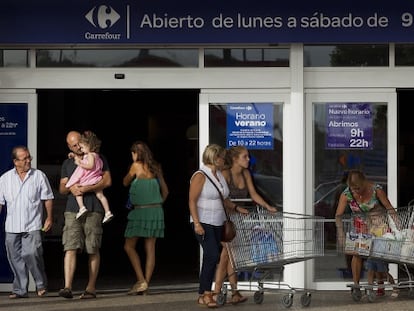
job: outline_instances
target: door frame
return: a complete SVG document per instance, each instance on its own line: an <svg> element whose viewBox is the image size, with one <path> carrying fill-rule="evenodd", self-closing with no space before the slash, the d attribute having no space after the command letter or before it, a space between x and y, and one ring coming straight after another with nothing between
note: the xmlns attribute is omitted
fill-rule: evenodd
<svg viewBox="0 0 414 311"><path fill-rule="evenodd" d="M365 88L357 88L355 89L311 89L305 90L306 128L305 134L306 152L309 156L306 159L306 189L305 193L307 205L307 212L313 214L314 190L314 164L315 160L313 146L313 103L319 102L383 102L387 104L387 194L394 207L398 207L398 192L397 188L398 180L398 162L397 153L398 149L397 136L398 129L397 116L397 93L395 88L381 88L377 89ZM346 289L345 282L314 282L314 261L309 261L306 268L308 283L318 290L341 290ZM394 264L390 266L390 271L394 276L398 271L398 267Z"/></svg>
<svg viewBox="0 0 414 311"><path fill-rule="evenodd" d="M297 145L302 143L304 133L298 123L302 116L297 114L295 109L302 105L299 97L291 93L291 89L287 88L285 89L265 89L261 90L253 89L233 90L229 89L225 90L203 89L200 90L199 107L199 163L202 163L201 159L205 146L209 144L209 105L213 103L250 103L271 102L282 103L283 108L283 197L284 211L294 213L304 213L304 206L300 204L293 204L296 200L300 200L300 196L302 183L298 183L292 172L298 171L303 162L303 154L298 151ZM303 287L306 281L305 268L305 261L293 263L285 266L283 271L284 281L293 287ZM251 289L249 282L238 282L241 288ZM290 122L292 114L298 118L294 122ZM298 137L298 139L291 139L287 140L286 137ZM291 97L296 99L294 103L291 102ZM200 258L202 258L202 250L200 247ZM305 150L302 144L300 150ZM276 281L274 286L278 286Z"/></svg>

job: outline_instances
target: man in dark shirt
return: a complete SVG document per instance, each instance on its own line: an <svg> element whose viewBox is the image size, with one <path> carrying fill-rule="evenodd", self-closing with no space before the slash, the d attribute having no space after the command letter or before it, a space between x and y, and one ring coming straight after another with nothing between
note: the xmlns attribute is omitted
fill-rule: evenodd
<svg viewBox="0 0 414 311"><path fill-rule="evenodd" d="M102 206L95 194L95 190L102 190L110 186L112 182L108 164L106 158L102 155L103 167L103 177L101 181L94 185L90 186L82 186L75 184L68 189L65 186L76 167L73 156L67 159L63 162L61 170L61 176L59 189L59 193L68 195L68 198L64 215L65 219L65 223L62 237L62 241L65 253L64 260L64 288L59 291L59 296L66 298L73 298L72 290L72 286L76 265L77 253L85 250L89 257L89 279L85 290L80 297L81 299L96 298L96 282L100 265L100 251L102 236L102 220L104 215L104 211ZM79 145L81 134L76 131L72 131L67 134L66 140L68 147L73 154L82 156L82 151ZM86 216L79 219L75 219L79 208L75 198L76 195L83 195L85 205L89 211Z"/></svg>

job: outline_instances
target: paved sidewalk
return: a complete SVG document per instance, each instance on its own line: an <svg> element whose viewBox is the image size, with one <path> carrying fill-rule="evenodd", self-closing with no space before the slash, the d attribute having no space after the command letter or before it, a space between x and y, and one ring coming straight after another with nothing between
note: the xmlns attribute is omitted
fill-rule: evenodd
<svg viewBox="0 0 414 311"><path fill-rule="evenodd" d="M10 300L7 293L0 293L0 310L9 311L53 311L68 310L107 311L166 311L207 310L197 305L197 291L194 285L160 287L153 287L147 296L126 296L127 289L97 291L97 299L79 300L80 292L74 292L75 296L73 299L65 299L58 296L57 292L50 292L47 297L39 298L32 292L29 298ZM408 292L402 292L398 298L391 298L388 290L385 297L380 297L370 303L365 296L358 302L353 301L349 291L311 291L311 299L309 307L301 306L301 293L296 293L293 298L293 305L288 309L281 303L282 297L286 295L286 292L275 290L264 293L262 304L254 303L254 291L243 291L243 294L249 297L248 301L237 306L237 310L258 310L262 311L289 310L317 310L372 311L393 310L397 311L414 310L414 299L409 297ZM219 308L224 310L234 308L230 303Z"/></svg>

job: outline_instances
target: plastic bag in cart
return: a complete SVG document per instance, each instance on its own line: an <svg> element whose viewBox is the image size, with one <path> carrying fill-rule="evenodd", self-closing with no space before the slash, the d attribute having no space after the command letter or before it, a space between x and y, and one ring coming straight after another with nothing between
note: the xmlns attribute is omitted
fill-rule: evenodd
<svg viewBox="0 0 414 311"><path fill-rule="evenodd" d="M273 233L259 226L255 226L252 231L251 241L252 249L252 259L256 264L272 262L279 254L279 249L275 238Z"/></svg>

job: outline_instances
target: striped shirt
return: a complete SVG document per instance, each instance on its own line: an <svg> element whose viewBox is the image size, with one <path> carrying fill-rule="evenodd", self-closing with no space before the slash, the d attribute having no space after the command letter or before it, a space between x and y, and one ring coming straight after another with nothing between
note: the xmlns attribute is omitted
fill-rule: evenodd
<svg viewBox="0 0 414 311"><path fill-rule="evenodd" d="M0 178L0 205L6 205L7 212L5 226L5 232L12 233L20 233L38 230L42 229L44 205L42 201L54 199L53 193L47 177L42 171L31 168L27 173L23 182L20 178L15 168L13 168L3 174Z"/></svg>

